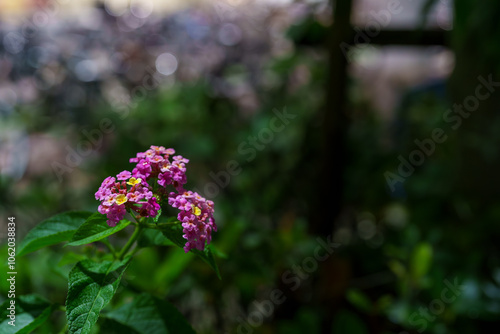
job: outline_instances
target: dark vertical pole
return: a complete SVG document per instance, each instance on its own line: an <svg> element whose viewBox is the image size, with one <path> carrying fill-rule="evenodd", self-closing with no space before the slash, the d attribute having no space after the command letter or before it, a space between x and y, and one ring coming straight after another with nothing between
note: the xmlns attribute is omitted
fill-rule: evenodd
<svg viewBox="0 0 500 334"><path fill-rule="evenodd" d="M334 220L339 216L342 207L344 180L344 171L347 158L345 134L348 126L348 120L346 112L347 61L340 47L342 43L352 44L352 32L350 21L352 0L338 0L332 2L333 16L333 24L328 35L328 62L326 88L326 98L324 108L322 112L321 147L321 164L318 183L320 197L317 203L321 206L315 210L314 219L311 223L312 233L325 236L332 232Z"/></svg>

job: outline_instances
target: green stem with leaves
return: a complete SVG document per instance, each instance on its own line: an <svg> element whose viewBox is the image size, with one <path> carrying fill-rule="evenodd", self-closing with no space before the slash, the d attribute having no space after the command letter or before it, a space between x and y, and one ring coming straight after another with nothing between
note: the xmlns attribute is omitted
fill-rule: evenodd
<svg viewBox="0 0 500 334"><path fill-rule="evenodd" d="M121 250L117 256L119 260L122 260L127 253L135 242L138 239L144 228L141 224L137 224L135 229L131 237L127 242L123 248Z"/></svg>

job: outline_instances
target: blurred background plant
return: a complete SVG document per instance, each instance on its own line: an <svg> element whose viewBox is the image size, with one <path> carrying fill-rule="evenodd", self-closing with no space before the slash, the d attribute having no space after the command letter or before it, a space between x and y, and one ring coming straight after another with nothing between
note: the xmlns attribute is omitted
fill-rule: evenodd
<svg viewBox="0 0 500 334"><path fill-rule="evenodd" d="M131 265L113 302L116 306L141 289L173 302L189 320L198 333L442 333L479 333L496 324L500 310L500 264L498 258L498 165L498 93L494 93L455 131L443 122L443 113L475 92L479 76L499 78L498 14L500 5L493 1L397 1L394 13L386 2L361 0L343 2L222 0L165 4L158 1L25 1L1 1L0 53L0 217L17 217L19 241L33 225L56 213L74 209L97 209L93 195L104 177L120 172L128 158L152 145L174 147L179 154L191 157L188 184L215 202L219 231L214 237L222 281L195 258L173 249L143 249ZM68 271L79 257L59 254L57 247L18 259L18 293L35 293L64 303ZM435 128L444 128L448 139L392 192L385 179L386 171L397 173L399 154L406 159L416 147L414 140L428 138ZM285 274L314 254L319 238L339 243L340 247L292 290ZM287 299L258 325L251 318L254 302L268 300L272 289L281 289ZM38 332L53 333L62 327L63 312L58 312ZM286 112L291 116L281 131L273 131L273 118ZM226 186L221 177L234 159L239 167ZM339 47L342 40L352 46L347 54ZM0 258L6 264L6 246L1 247ZM0 283L2 295L9 289L4 279ZM93 246L84 249L89 253L104 251ZM456 291L454 299L445 290Z"/></svg>

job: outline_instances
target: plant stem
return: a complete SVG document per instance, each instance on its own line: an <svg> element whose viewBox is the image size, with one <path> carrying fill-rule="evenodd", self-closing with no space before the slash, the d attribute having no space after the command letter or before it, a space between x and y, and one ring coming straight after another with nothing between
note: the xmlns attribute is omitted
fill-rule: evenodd
<svg viewBox="0 0 500 334"><path fill-rule="evenodd" d="M143 227L141 225L137 225L131 237L122 249L118 255L118 259L121 260L122 260L125 255L130 249L134 243L138 238L142 232L143 231Z"/></svg>
<svg viewBox="0 0 500 334"><path fill-rule="evenodd" d="M132 224L139 224L139 222L135 215L135 212L131 209L128 210L128 211L130 215L135 221L136 222L131 221Z"/></svg>
<svg viewBox="0 0 500 334"><path fill-rule="evenodd" d="M106 239L102 239L101 241L111 252L116 259L116 251L115 249L111 244L107 238Z"/></svg>

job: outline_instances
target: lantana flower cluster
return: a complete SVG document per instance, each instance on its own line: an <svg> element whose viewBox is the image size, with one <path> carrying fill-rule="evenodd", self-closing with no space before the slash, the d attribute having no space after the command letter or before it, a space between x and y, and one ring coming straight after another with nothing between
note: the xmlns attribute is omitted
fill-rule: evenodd
<svg viewBox="0 0 500 334"><path fill-rule="evenodd" d="M130 171L123 171L115 177L107 177L103 182L95 195L96 199L102 202L97 210L102 214L106 214L109 226L115 226L119 221L123 219L127 209L131 209L143 217L155 217L160 209L157 199L149 188L149 185L140 178L132 177Z"/></svg>
<svg viewBox="0 0 500 334"><path fill-rule="evenodd" d="M175 152L173 148L166 149L163 147L151 146L151 148L144 152L137 153L136 157L130 159L130 163L136 163L136 167L132 171L134 177L144 179L147 181L153 178L157 178L159 186L166 187L171 184L178 192L184 192L183 185L188 181L185 174L186 170L185 164L190 161L179 155L172 157L172 163L169 159Z"/></svg>
<svg viewBox="0 0 500 334"><path fill-rule="evenodd" d="M185 253L194 248L201 250L211 241L211 233L217 229L213 216L214 212L214 203L204 198L195 192L185 190L183 186L187 183L186 172L186 164L190 161L180 155L174 156L175 149L158 146L152 146L147 151L139 153L129 161L136 164L132 171L123 171L115 177L107 177L102 183L95 196L101 203L98 210L101 214L106 214L109 226L115 226L125 215L128 210L134 211L141 217L157 217L160 211L160 204L166 202L171 206L180 210L177 217L183 228L184 238L188 240L184 248ZM175 191L168 191L170 185Z"/></svg>
<svg viewBox="0 0 500 334"><path fill-rule="evenodd" d="M200 196L197 192L187 191L181 194L171 193L167 202L173 207L181 210L178 216L178 220L182 222L184 236L188 241L184 248L186 252L193 248L200 250L204 249L205 241L208 245L211 241L211 231L218 231L213 217L214 209L214 203Z"/></svg>

